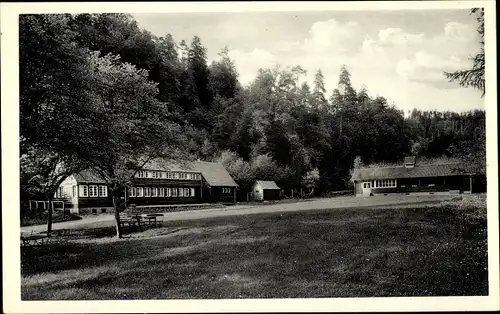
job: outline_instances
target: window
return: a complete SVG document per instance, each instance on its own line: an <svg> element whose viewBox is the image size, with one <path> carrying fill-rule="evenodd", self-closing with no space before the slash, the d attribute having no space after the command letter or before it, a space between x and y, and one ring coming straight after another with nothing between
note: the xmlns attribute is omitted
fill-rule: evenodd
<svg viewBox="0 0 500 314"><path fill-rule="evenodd" d="M136 188L132 187L130 189L129 187L128 194L131 198L132 197L136 197Z"/></svg>
<svg viewBox="0 0 500 314"><path fill-rule="evenodd" d="M222 188L222 193L225 194L230 194L231 193L231 189L229 188Z"/></svg>
<svg viewBox="0 0 500 314"><path fill-rule="evenodd" d="M187 175L186 173L186 179L190 179L188 180L192 179L192 174L188 173Z"/></svg>
<svg viewBox="0 0 500 314"><path fill-rule="evenodd" d="M147 187L145 187L144 190L144 197L150 197L151 195L151 188Z"/></svg>
<svg viewBox="0 0 500 314"><path fill-rule="evenodd" d="M172 188L172 196L175 197L177 196L177 188Z"/></svg>
<svg viewBox="0 0 500 314"><path fill-rule="evenodd" d="M184 189L180 188L178 188L178 196L183 197L184 195Z"/></svg>
<svg viewBox="0 0 500 314"><path fill-rule="evenodd" d="M191 191L190 196L194 197L195 195L195 190L196 189L192 188L189 190Z"/></svg>
<svg viewBox="0 0 500 314"><path fill-rule="evenodd" d="M63 187L58 187L55 193L54 194L54 198L59 198L63 197L64 193Z"/></svg>
<svg viewBox="0 0 500 314"><path fill-rule="evenodd" d="M158 188L154 187L153 189L152 187L152 195L153 197L157 197L158 195Z"/></svg>
<svg viewBox="0 0 500 314"><path fill-rule="evenodd" d="M174 173L174 177L175 179L179 179L180 175L180 173L176 173L178 172Z"/></svg>
<svg viewBox="0 0 500 314"><path fill-rule="evenodd" d="M164 197L165 195L165 189L163 188L158 188L158 194L159 192L158 196L160 197Z"/></svg>
<svg viewBox="0 0 500 314"><path fill-rule="evenodd" d="M146 176L146 172L144 171L138 171L137 176L139 178L145 178Z"/></svg>
<svg viewBox="0 0 500 314"><path fill-rule="evenodd" d="M98 195L98 187L96 185L92 185L90 186L89 187L89 197L97 197Z"/></svg>
<svg viewBox="0 0 500 314"><path fill-rule="evenodd" d="M137 196L139 197L143 197L144 195L144 189L143 187L139 187L138 189L137 187Z"/></svg>
<svg viewBox="0 0 500 314"><path fill-rule="evenodd" d="M389 179L385 180L379 180L375 181L375 187L383 187L381 188L390 187L397 187L397 180L395 179Z"/></svg>
<svg viewBox="0 0 500 314"><path fill-rule="evenodd" d="M107 197L107 186L102 185L100 186L99 187L99 197Z"/></svg>
<svg viewBox="0 0 500 314"><path fill-rule="evenodd" d="M188 188L184 188L184 196L187 197L191 196L190 193L190 189Z"/></svg>
<svg viewBox="0 0 500 314"><path fill-rule="evenodd" d="M166 177L166 173L164 172L160 172L160 178L165 178Z"/></svg>
<svg viewBox="0 0 500 314"><path fill-rule="evenodd" d="M172 196L171 189L172 188L166 188L165 194L166 192L166 197L171 197Z"/></svg>
<svg viewBox="0 0 500 314"><path fill-rule="evenodd" d="M79 188L79 196L82 197L88 197L88 186L86 185L80 185Z"/></svg>

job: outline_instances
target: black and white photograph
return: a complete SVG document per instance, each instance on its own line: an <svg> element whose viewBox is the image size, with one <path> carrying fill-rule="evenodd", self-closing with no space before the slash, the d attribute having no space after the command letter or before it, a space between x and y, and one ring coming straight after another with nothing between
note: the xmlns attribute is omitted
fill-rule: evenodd
<svg viewBox="0 0 500 314"><path fill-rule="evenodd" d="M440 1L376 2L313 3L259 2L248 3L187 3L177 11L172 3L113 3L99 10L99 3L80 3L74 8L60 4L2 4L2 158L3 230L3 246L4 280L11 279L13 300L6 313L76 312L185 311L162 307L148 310L146 304L131 301L192 301L191 311L208 311L197 301L219 300L218 309L249 310L252 304L231 302L278 302L256 305L261 309L297 310L293 302L319 300L360 303L370 312L381 307L369 300L406 300L411 305L393 310L430 309L425 300L433 300L436 309L458 309L459 300L468 300L467 309L498 309L498 211L495 1ZM99 303L70 303L66 301L120 301L123 307L100 308ZM451 296L447 306L436 299Z"/></svg>

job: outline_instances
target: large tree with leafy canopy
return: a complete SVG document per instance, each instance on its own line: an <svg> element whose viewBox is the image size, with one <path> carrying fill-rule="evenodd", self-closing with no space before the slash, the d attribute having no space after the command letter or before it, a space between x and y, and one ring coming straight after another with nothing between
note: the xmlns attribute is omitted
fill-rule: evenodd
<svg viewBox="0 0 500 314"><path fill-rule="evenodd" d="M157 158L168 159L190 159L185 154L187 142L180 127L171 121L166 105L157 99L158 88L155 83L148 81L148 71L140 70L128 63L122 63L118 56L108 55L101 57L97 52L90 55L88 71L92 74L92 102L88 103L92 123L89 124L89 136L86 150L80 157L105 181L112 196L115 215L117 236L121 237L119 214L123 209L121 197L137 172L141 169L150 161Z"/></svg>
<svg viewBox="0 0 500 314"><path fill-rule="evenodd" d="M52 232L52 199L61 182L69 175L86 167L77 156L85 147L88 118L85 105L90 101L88 74L87 69L88 51L74 42L78 34L69 27L70 15L21 15L19 21L19 30L20 42L19 49L20 89L20 156L21 186L28 197L38 194L44 195L49 203L48 211L47 232Z"/></svg>

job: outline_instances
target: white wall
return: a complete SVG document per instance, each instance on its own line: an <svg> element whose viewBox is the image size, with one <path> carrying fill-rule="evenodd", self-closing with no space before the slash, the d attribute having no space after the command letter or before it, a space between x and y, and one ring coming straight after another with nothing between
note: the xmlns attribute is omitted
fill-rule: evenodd
<svg viewBox="0 0 500 314"><path fill-rule="evenodd" d="M77 188L77 192L73 197L73 186L77 186L77 182L74 176L70 176L64 180L61 184L60 186L61 188L62 186L64 195L62 197L66 203L69 203L73 205L71 211L73 213L78 213L78 190Z"/></svg>
<svg viewBox="0 0 500 314"><path fill-rule="evenodd" d="M253 200L258 201L263 201L264 193L263 193L264 191L261 185L255 182L252 188L252 196Z"/></svg>

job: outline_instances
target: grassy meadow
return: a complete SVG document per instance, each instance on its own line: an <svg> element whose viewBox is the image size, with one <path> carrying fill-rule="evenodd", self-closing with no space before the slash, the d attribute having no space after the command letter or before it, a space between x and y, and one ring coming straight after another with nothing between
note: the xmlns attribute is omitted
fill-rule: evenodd
<svg viewBox="0 0 500 314"><path fill-rule="evenodd" d="M59 231L69 242L40 250L22 249L22 300L160 299L209 298L255 298L416 296L488 295L486 225L486 205L484 196L458 197L454 200L425 208L357 208L220 217L207 219L164 222L163 228L130 232L125 239L115 240L113 227Z"/></svg>

